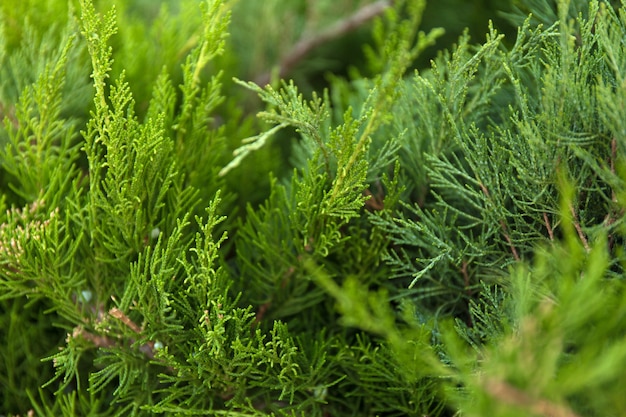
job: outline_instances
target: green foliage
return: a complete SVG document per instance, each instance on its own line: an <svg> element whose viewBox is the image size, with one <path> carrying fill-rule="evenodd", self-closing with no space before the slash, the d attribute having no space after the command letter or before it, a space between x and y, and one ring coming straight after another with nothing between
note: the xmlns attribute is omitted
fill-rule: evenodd
<svg viewBox="0 0 626 417"><path fill-rule="evenodd" d="M31 9L0 7L0 191L0 379L1 413L47 415L399 415L536 416L625 415L622 389L626 364L624 266L626 51L626 4L535 1L508 16L522 15L516 39L508 39L490 23L485 41L475 45L466 32L450 50L440 52L427 68L411 69L420 55L442 35L442 30L419 31L426 6L424 1L366 2L351 0L289 3L217 0L120 4L51 0ZM327 77L327 90L313 92L314 83L278 80L286 68L302 80L285 50L331 40L327 28L346 34L350 25L363 25L369 41L361 57L367 64ZM354 8L378 13L370 29ZM309 71L322 61L302 55L297 58ZM268 84L243 81L273 70Z"/></svg>

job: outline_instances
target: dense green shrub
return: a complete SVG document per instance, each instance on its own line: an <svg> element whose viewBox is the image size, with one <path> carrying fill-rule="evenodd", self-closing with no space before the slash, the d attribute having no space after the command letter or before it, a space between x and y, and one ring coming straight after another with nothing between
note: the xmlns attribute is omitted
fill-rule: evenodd
<svg viewBox="0 0 626 417"><path fill-rule="evenodd" d="M308 2L249 1L111 2L49 0L41 3L9 1L0 6L0 136L0 413L25 415L319 415L616 416L625 414L626 298L623 275L626 197L626 3L535 1L508 9L507 19L519 25L516 36L507 38L490 25L484 42L462 35L451 49L439 52L427 68L413 69L418 58L442 36L440 29L420 33L424 1L369 2L353 0ZM335 49L353 51L355 42L367 42L358 64L330 75L321 70ZM363 26L348 42L344 36L355 26Z"/></svg>

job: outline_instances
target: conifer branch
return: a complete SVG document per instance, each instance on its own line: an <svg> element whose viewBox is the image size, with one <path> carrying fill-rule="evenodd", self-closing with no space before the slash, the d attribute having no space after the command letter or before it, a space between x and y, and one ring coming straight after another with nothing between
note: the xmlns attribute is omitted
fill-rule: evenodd
<svg viewBox="0 0 626 417"><path fill-rule="evenodd" d="M351 15L337 22L325 30L311 36L301 38L282 59L278 67L278 79L286 78L293 68L313 50L323 44L338 38L357 29L361 26L382 13L394 4L393 0L381 0L364 6ZM271 73L267 72L257 77L255 83L262 86L268 84L271 80Z"/></svg>
<svg viewBox="0 0 626 417"><path fill-rule="evenodd" d="M88 331L81 325L75 327L71 335L68 334L68 338L75 338L79 337L91 343L97 348L112 348L119 345L119 341L109 336L96 334ZM110 309L108 314L112 317L120 321L136 334L140 336L143 332L143 329L135 323L125 314L120 310L116 308ZM149 341L138 347L140 348L137 349L150 359L155 359L155 351L158 347L157 343L153 341ZM131 338L130 341L131 344L135 343L135 340ZM166 368L171 372L173 371L171 367ZM102 323L102 318L100 318L98 322Z"/></svg>

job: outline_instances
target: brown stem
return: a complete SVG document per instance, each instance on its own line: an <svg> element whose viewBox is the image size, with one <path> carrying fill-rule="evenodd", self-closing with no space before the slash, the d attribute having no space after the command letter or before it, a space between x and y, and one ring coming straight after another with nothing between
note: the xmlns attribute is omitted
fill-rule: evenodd
<svg viewBox="0 0 626 417"><path fill-rule="evenodd" d="M585 249L588 253L590 251L590 247L588 243L588 241L583 231L581 226L576 212L574 206L570 203L569 207L574 221L574 226Z"/></svg>
<svg viewBox="0 0 626 417"><path fill-rule="evenodd" d="M504 234L505 239L509 245L514 258L516 261L520 261L520 257L507 231L507 227L504 221L505 220L500 220L500 224L503 231L503 236Z"/></svg>
<svg viewBox="0 0 626 417"><path fill-rule="evenodd" d="M363 196L369 197L369 199L365 201L365 206L368 210L373 211L380 211L384 209L384 193L381 185L379 181L376 181L376 187L377 189L376 194L373 194L370 189L366 189L362 192Z"/></svg>
<svg viewBox="0 0 626 417"><path fill-rule="evenodd" d="M121 321L134 332L138 334L142 334L142 329L135 323L124 313L120 310L115 307L108 311L111 316ZM139 350L152 360L155 356L155 344L152 340L139 347ZM133 339L131 339L131 343L135 343Z"/></svg>
<svg viewBox="0 0 626 417"><path fill-rule="evenodd" d="M545 224L551 241L554 241L554 235L552 227L551 228L550 222L548 216L546 212L544 212L543 215Z"/></svg>
<svg viewBox="0 0 626 417"><path fill-rule="evenodd" d="M278 77L283 78L308 54L317 47L332 40L340 37L358 28L375 17L381 14L393 4L393 0L381 0L365 6L358 10L353 14L337 22L325 30L312 36L301 38L282 59L279 65ZM257 77L255 82L259 85L263 86L269 83L271 79L271 73L267 72Z"/></svg>
<svg viewBox="0 0 626 417"><path fill-rule="evenodd" d="M254 326L260 323L265 315L267 311L271 306L271 301L269 301L259 306L259 307L255 316Z"/></svg>
<svg viewBox="0 0 626 417"><path fill-rule="evenodd" d="M468 262L464 260L462 263L461 270L460 270L462 274L464 280L464 284L467 292L471 297L471 291L469 287L470 285L470 279L468 271Z"/></svg>
<svg viewBox="0 0 626 417"><path fill-rule="evenodd" d="M112 317L116 318L121 321L128 327L136 333L139 334L141 333L141 328L137 325L127 316L120 310L114 307L109 312L109 313Z"/></svg>
<svg viewBox="0 0 626 417"><path fill-rule="evenodd" d="M112 339L106 336L97 335L89 332L85 330L82 326L78 326L74 328L71 338L75 338L80 337L87 341L92 343L95 346L99 348L109 348L115 346L116 342ZM70 336L68 333L68 340Z"/></svg>

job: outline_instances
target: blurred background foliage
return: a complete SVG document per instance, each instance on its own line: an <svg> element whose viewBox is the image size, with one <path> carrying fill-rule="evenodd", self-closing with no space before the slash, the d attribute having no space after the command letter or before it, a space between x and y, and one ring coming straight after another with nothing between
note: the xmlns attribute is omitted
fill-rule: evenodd
<svg viewBox="0 0 626 417"><path fill-rule="evenodd" d="M312 36L369 4L380 3L375 0L234 0L232 4L231 34L226 55L220 58L219 66L244 80L253 80L276 67L280 60L299 40ZM194 33L201 19L196 10L199 0L99 0L95 3L102 12L114 6L117 10L119 31L134 32L136 42L112 46L118 55L122 53L125 59L117 62L117 71L124 67L141 110L142 101L139 97L150 92L141 90L141 86L149 86L164 66L176 66L193 45ZM433 27L443 27L447 33L416 63L416 67L427 67L437 51L450 47L467 28L474 42L483 42L489 20L493 20L500 32L513 36L516 30L510 20L516 16L510 13L519 10L518 20L527 13L528 7L520 6L518 0L440 0L428 2L421 28L426 32ZM327 73L346 74L350 68L366 69L362 46L370 41L371 24L365 23L350 33L322 44L298 64L286 78L293 78L301 88L308 86L318 88L327 84ZM25 30L24 16L28 16L29 24L39 28L50 26L50 15L55 17L55 26L62 27L67 21L70 11L78 9L78 0L70 0L66 3L54 0L26 0L22 1L4 1L0 6L4 15L9 48L18 47ZM146 24L149 28L150 40L143 35ZM130 38L119 35L117 40Z"/></svg>
<svg viewBox="0 0 626 417"><path fill-rule="evenodd" d="M315 35L367 5L382 2L375 0L233 0L232 4L232 21L227 52L216 65L243 80L258 80L260 76L275 69L281 60L298 41ZM140 112L150 93L148 88L165 66L177 68L197 37L193 32L199 25L200 17L197 11L198 0L99 0L95 3L101 11L117 8L119 31L135 32L135 37L119 36L118 39L133 39L137 42L112 45L117 54L123 56L116 64L118 73L123 66L134 90ZM435 27L445 28L445 34L415 62L415 68L426 68L439 51L450 48L466 29L475 43L484 42L489 21L513 43L517 28L532 9L535 23L555 22L557 15L555 2L537 0L439 0L428 2L423 16L421 29L426 32ZM361 75L367 75L362 45L370 42L371 24L366 23L347 34L322 44L300 61L286 78L293 78L304 92L323 87L328 83L328 74L346 75L352 67L358 69ZM55 0L26 0L22 1L3 1L0 7L5 17L6 33L9 49L18 47L27 26L50 27L50 16L54 16L54 27L63 27L71 11L78 9L78 0L69 0L65 3ZM585 10L586 0L572 0L570 10ZM233 88L241 94L250 95L226 80L227 91ZM149 27L149 40L145 35L145 26ZM24 21L24 16L28 16L28 25Z"/></svg>

